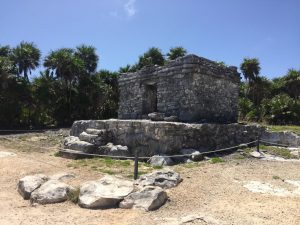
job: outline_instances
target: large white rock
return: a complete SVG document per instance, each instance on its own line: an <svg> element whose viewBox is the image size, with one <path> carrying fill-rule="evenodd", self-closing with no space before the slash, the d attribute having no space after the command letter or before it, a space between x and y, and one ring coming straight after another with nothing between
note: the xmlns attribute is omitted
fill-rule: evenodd
<svg viewBox="0 0 300 225"><path fill-rule="evenodd" d="M130 194L126 197L125 197L123 201L119 204L120 208L128 209L133 208L144 209L142 210L148 211L155 210L159 208L167 201L168 197L166 192L162 188L158 187L151 186L147 186L136 192Z"/></svg>
<svg viewBox="0 0 300 225"><path fill-rule="evenodd" d="M78 201L79 206L84 207L82 208L99 209L110 208L117 207L120 201L121 201L128 195L132 192L134 188L133 186L133 182L112 176L106 176L96 181L90 181L83 184L80 188L79 203Z"/></svg>
<svg viewBox="0 0 300 225"><path fill-rule="evenodd" d="M67 198L68 193L72 190L74 190L74 188L58 180L50 180L41 185L40 188L39 188L32 192L30 199L31 203L48 204L50 204L62 202L66 201L68 197Z"/></svg>
<svg viewBox="0 0 300 225"><path fill-rule="evenodd" d="M142 175L136 182L137 185L142 186L158 186L165 189L174 187L178 185L182 180L182 179L178 173L174 171L170 170L161 170L148 174Z"/></svg>
<svg viewBox="0 0 300 225"><path fill-rule="evenodd" d="M156 155L152 156L149 160L149 163L153 166L165 166L174 165L174 161L169 157L159 156L160 155Z"/></svg>
<svg viewBox="0 0 300 225"><path fill-rule="evenodd" d="M85 132L83 132L79 135L79 139L82 141L88 142L94 144L96 143L94 142L97 142L98 137L99 139L98 135L93 134L89 134Z"/></svg>
<svg viewBox="0 0 300 225"><path fill-rule="evenodd" d="M191 159L193 161L200 161L204 159L204 157L198 150L194 149L181 149L180 152L180 154L186 155L190 155L191 156L182 157L182 161L185 162L188 160L186 159ZM201 150L205 151L204 149Z"/></svg>
<svg viewBox="0 0 300 225"><path fill-rule="evenodd" d="M106 145L102 146L99 147L98 150L100 154L108 155L113 156L122 156L126 157L131 155L130 154L127 146L117 145L112 144L114 143L107 143Z"/></svg>
<svg viewBox="0 0 300 225"><path fill-rule="evenodd" d="M64 147L68 149L81 151L87 153L93 153L93 152L95 149L95 145L87 142L85 141L81 141L78 137L72 136L68 136L70 137L66 137L64 141Z"/></svg>
<svg viewBox="0 0 300 225"><path fill-rule="evenodd" d="M18 191L23 198L27 200L28 199L30 198L32 192L38 188L49 179L46 175L42 174L37 174L35 175L25 176L25 177L19 180L17 187Z"/></svg>

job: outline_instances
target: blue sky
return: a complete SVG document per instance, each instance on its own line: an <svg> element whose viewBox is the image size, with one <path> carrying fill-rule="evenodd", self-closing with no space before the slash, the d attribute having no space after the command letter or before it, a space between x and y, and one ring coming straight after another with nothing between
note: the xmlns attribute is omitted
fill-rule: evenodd
<svg viewBox="0 0 300 225"><path fill-rule="evenodd" d="M282 75L290 68L300 69L300 0L178 0L25 0L0 0L1 13L0 18L0 45L9 45L14 46L23 40L32 41L41 49L43 57L52 50L64 47L74 47L81 44L86 44L95 46L100 57L99 69L117 70L121 66L135 63L140 55L152 46L159 47L165 54L171 47L180 45L186 48L189 52L217 61L223 61L228 65L239 66L244 57L258 57L261 63L262 74L270 78Z"/></svg>

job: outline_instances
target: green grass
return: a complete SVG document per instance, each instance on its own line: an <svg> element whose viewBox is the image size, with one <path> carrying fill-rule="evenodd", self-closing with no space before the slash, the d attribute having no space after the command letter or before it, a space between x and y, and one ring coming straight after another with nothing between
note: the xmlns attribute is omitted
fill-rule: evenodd
<svg viewBox="0 0 300 225"><path fill-rule="evenodd" d="M273 155L281 157L287 159L298 159L298 157L294 155L291 154L290 150L286 148L282 148L271 146L260 145L260 151ZM250 154L251 152L256 151L256 147L251 147L253 148L247 148L243 149L244 153L245 153L245 157L251 157Z"/></svg>
<svg viewBox="0 0 300 225"><path fill-rule="evenodd" d="M291 131L295 133L300 135L300 126L290 125L278 126L280 125L266 125L267 128L271 131L279 132L284 131Z"/></svg>
<svg viewBox="0 0 300 225"><path fill-rule="evenodd" d="M61 156L60 152L56 152L53 154L54 155L52 156L59 157Z"/></svg>
<svg viewBox="0 0 300 225"><path fill-rule="evenodd" d="M214 157L210 159L210 163L214 164L217 163L221 163L225 162L222 158L218 157Z"/></svg>
<svg viewBox="0 0 300 225"><path fill-rule="evenodd" d="M283 179L278 176L274 175L272 178L276 180L281 180Z"/></svg>
<svg viewBox="0 0 300 225"><path fill-rule="evenodd" d="M246 157L243 155L236 155L235 154L234 159L241 160L245 159Z"/></svg>
<svg viewBox="0 0 300 225"><path fill-rule="evenodd" d="M81 189L77 188L73 190L72 190L67 193L67 199L75 204L77 203L79 198L80 190Z"/></svg>
<svg viewBox="0 0 300 225"><path fill-rule="evenodd" d="M106 157L107 158L101 158L81 159L73 160L71 163L67 164L67 167L77 168L81 168L85 167L89 170L102 173L113 175L116 174L121 175L127 177L133 177L134 164L134 160L119 160ZM151 172L155 169L160 169L163 167L156 168L147 163L139 162L139 175Z"/></svg>
<svg viewBox="0 0 300 225"><path fill-rule="evenodd" d="M260 145L260 150L266 151L268 153L272 155L280 156L281 157L287 159L297 159L298 157L291 154L290 150L285 148L280 148L272 146L270 146Z"/></svg>
<svg viewBox="0 0 300 225"><path fill-rule="evenodd" d="M205 164L201 163L195 162L190 162L188 163L181 164L182 167L187 168L193 168L198 167Z"/></svg>
<svg viewBox="0 0 300 225"><path fill-rule="evenodd" d="M154 169L158 170L163 168L163 166L153 166Z"/></svg>

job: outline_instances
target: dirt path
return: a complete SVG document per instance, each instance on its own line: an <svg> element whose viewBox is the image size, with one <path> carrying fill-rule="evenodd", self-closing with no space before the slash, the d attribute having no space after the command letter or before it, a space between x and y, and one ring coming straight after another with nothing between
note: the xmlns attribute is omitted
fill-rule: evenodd
<svg viewBox="0 0 300 225"><path fill-rule="evenodd" d="M300 163L272 162L245 159L241 160L231 160L224 163L211 164L207 162L198 167L190 168L177 167L184 180L178 187L168 190L170 201L157 211L147 213L143 211L114 209L102 210L91 210L83 209L69 202L44 206L40 205L34 207L30 206L28 201L23 200L16 190L17 180L28 174L43 173L49 175L61 172L73 172L78 177L71 183L75 186L84 181L96 179L102 176L101 173L82 168L74 169L66 166L71 160L52 156L54 152L39 153L35 152L25 153L0 146L0 151L14 152L18 155L0 158L0 225L29 224L88 224L137 224L180 224L180 220L184 224L226 224L249 225L257 224L272 225L276 224L293 225L300 225L300 196L278 196L270 194L254 193L244 187L245 183L252 181L266 182L276 187L280 187L291 191L295 188L281 180L300 180ZM188 222L189 218L199 218Z"/></svg>

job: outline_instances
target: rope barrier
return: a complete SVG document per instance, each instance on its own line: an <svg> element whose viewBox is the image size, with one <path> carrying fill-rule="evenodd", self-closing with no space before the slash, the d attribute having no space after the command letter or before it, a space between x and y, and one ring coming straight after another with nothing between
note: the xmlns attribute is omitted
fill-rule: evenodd
<svg viewBox="0 0 300 225"><path fill-rule="evenodd" d="M276 146L289 147L288 145L285 145L272 142L267 141L263 139L261 139L259 140L263 143L274 145Z"/></svg>
<svg viewBox="0 0 300 225"><path fill-rule="evenodd" d="M135 159L135 157L127 156L119 156L105 155L89 153L80 152L75 150L58 147L46 147L30 144L26 143L22 143L23 145L32 146L32 147L44 149L49 150L53 150L57 149L61 152L70 153L81 155L91 156L102 157L106 157L120 159ZM242 146L240 145L249 145L257 142L257 140L246 143L243 143L238 145L226 148L214 150L212 151L200 152L200 154L209 154L214 153L231 150L237 148ZM161 158L171 158L186 157L190 157L194 154L181 154L179 155L172 155L156 156L154 157ZM140 159L149 159L152 157L142 156L137 157ZM9 141L13 141L11 139L6 137L1 137Z"/></svg>
<svg viewBox="0 0 300 225"><path fill-rule="evenodd" d="M135 159L135 157L119 156L104 155L89 153L80 152L75 150L68 149L62 148L58 148L60 152L71 153L82 155L90 156L103 157L113 158L122 159ZM214 150L213 151L199 152L201 154L208 154L225 151L231 150L239 147L242 145L249 145L257 142L257 140L249 142L226 148ZM185 157L189 157L193 155L194 154L183 154L179 155L175 155L157 156L154 157L158 158L172 158ZM142 159L150 159L151 157L140 156L137 158Z"/></svg>

